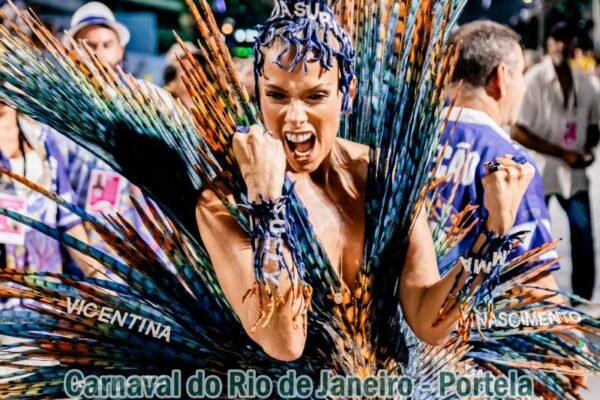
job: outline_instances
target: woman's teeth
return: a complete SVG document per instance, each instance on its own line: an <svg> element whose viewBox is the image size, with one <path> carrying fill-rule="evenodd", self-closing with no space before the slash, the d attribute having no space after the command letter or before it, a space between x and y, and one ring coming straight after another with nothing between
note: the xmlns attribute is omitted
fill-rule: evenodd
<svg viewBox="0 0 600 400"><path fill-rule="evenodd" d="M286 135L286 139L291 142L294 143L301 143L307 141L313 137L314 135L310 133L302 134L293 134L287 133Z"/></svg>
<svg viewBox="0 0 600 400"><path fill-rule="evenodd" d="M312 133L300 133L296 134L292 133L286 133L285 136L287 140L290 150L298 157L308 157L310 154L314 146L316 141L316 136Z"/></svg>

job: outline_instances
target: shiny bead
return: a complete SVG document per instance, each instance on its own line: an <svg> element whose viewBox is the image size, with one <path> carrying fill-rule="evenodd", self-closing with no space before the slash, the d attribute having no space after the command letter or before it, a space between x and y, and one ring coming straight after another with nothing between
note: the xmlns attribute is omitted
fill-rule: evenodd
<svg viewBox="0 0 600 400"><path fill-rule="evenodd" d="M334 302L339 305L340 304L341 304L343 300L343 296L341 292L336 292L334 296Z"/></svg>

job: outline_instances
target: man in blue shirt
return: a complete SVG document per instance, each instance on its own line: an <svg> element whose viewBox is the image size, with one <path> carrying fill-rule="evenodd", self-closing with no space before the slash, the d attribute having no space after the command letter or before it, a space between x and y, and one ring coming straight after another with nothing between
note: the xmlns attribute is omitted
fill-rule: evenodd
<svg viewBox="0 0 600 400"><path fill-rule="evenodd" d="M470 204L477 206L475 215L481 223L486 217L482 183L482 178L486 173L486 164L506 155L525 157L531 163L535 165L527 152L513 141L501 126L509 126L515 122L525 88L523 76L524 60L517 34L505 26L489 21L476 21L460 28L450 40L455 43L461 42L460 54L453 77L450 97L457 99L453 110L444 109L442 117L450 116L440 146L442 160L436 172L436 177L447 176L447 181L438 192L442 198L449 200L456 211L460 211ZM552 240L548 211L545 202L541 178L536 167L536 173L523 199L515 219L515 225L512 232L527 231L522 242L510 256L515 257ZM469 249L475 234L468 234L441 263L441 267ZM556 282L550 273L546 273L540 280L536 280L537 285L556 288ZM554 251L545 255L546 260L557 255ZM553 268L559 268L557 263Z"/></svg>

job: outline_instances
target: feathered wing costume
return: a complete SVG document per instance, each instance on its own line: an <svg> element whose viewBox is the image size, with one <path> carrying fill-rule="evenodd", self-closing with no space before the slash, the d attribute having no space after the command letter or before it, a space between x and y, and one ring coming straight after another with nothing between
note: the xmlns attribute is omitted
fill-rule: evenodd
<svg viewBox="0 0 600 400"><path fill-rule="evenodd" d="M591 345L580 346L565 323L536 331L485 329L473 316L493 310L548 307L543 303L511 297L505 293L514 285L546 268L544 264L505 282L500 278L509 268L523 268L535 262L543 248L503 267L492 284L465 303L462 329L441 348L424 347L411 337L398 309L398 282L415 207L421 206L429 168L442 126L443 89L451 76L454 52L442 44L464 1L422 0L341 1L331 6L355 43L358 86L352 113L342 121L341 136L371 146L366 209L365 259L355 286L338 305L333 298L341 285L310 225L304 208L292 191L290 220L303 264L299 272L305 298L311 301L305 355L294 363L281 363L270 358L248 338L220 289L207 254L198 236L193 210L200 190L211 188L245 229L249 229L247 214L237 205L246 202L244 183L230 147L236 126L259 123L258 113L245 94L207 2L187 0L200 33L199 48L209 63L201 66L187 53L184 79L195 105L189 112L151 88L109 67L81 43L68 52L29 12L20 15L44 46L41 51L16 27L0 29L0 95L8 103L73 139L99 156L155 200L168 217L151 208L138 208L150 232L176 270L168 269L128 223L118 216L96 219L49 192L45 195L89 221L123 259L118 261L58 231L9 210L0 209L0 213L36 228L99 260L124 282L2 269L0 296L30 299L25 309L4 312L0 321L0 334L23 338L18 344L2 346L4 365L18 367L10 382L0 384L0 398L64 397L63 379L68 370L76 368L87 374L160 374L175 368L190 376L199 368L223 377L229 368L251 368L275 378L292 369L317 379L320 370L329 369L339 374L368 376L381 369L413 376L420 382L431 382L440 369L481 367L500 375L513 366L535 378L537 391L546 398L567 399L578 398L564 374L600 369ZM289 25L293 44L315 44L294 40L310 38L312 24L295 21ZM268 40L268 28L285 21L276 18L283 6L292 11L297 0L277 0L274 16L266 23L261 40ZM597 322L585 317L576 328L597 333ZM438 230L439 244L453 237L455 231ZM327 2L313 0L303 2L324 11ZM52 366L34 365L38 359L54 361ZM106 314L102 318L90 311L104 307ZM3 172L41 191L8 171ZM226 195L232 194L236 203L230 203ZM257 282L265 279L258 269Z"/></svg>

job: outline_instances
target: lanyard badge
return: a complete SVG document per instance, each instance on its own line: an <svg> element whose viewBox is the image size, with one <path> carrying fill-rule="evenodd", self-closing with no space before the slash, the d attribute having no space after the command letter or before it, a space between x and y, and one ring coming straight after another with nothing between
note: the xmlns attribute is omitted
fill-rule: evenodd
<svg viewBox="0 0 600 400"><path fill-rule="evenodd" d="M93 169L91 175L88 186L88 193L86 201L86 212L97 215L105 213L113 213L117 211L119 206L121 186L125 180L117 173L98 169Z"/></svg>
<svg viewBox="0 0 600 400"><path fill-rule="evenodd" d="M4 215L0 215L0 243L12 245L25 245L25 227L21 224ZM0 207L9 210L22 214L26 214L26 200L14 195L4 193L0 193Z"/></svg>

